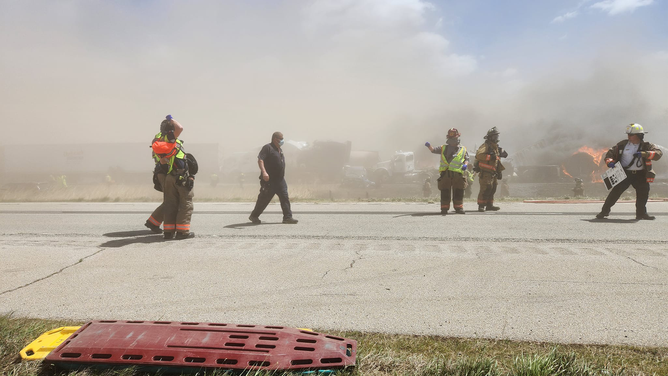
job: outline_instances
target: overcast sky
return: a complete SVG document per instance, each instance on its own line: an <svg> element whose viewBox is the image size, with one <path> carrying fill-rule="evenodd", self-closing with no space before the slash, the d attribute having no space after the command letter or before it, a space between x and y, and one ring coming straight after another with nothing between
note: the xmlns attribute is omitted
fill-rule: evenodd
<svg viewBox="0 0 668 376"><path fill-rule="evenodd" d="M459 127L464 143L479 144L487 128L498 126L508 147L522 148L545 139L572 138L605 144L622 139L626 124L638 121L651 132L648 138L666 146L668 135L668 6L665 0L554 0L550 1L434 0L318 0L306 1L252 0L241 1L97 0L0 0L0 110L4 144L31 144L65 142L149 142L165 114L172 113L185 127L182 138L190 142L219 142L225 151L246 150L266 142L273 131L282 130L287 138L306 141L317 139L352 140L354 150L413 150L427 141L441 143L448 128Z"/></svg>

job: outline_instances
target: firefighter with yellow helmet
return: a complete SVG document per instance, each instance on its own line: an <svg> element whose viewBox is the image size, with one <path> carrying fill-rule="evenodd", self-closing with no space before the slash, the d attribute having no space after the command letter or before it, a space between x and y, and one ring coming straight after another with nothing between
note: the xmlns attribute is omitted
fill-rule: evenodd
<svg viewBox="0 0 668 376"><path fill-rule="evenodd" d="M501 210L498 206L494 206L494 197L498 184L498 180L502 178L502 171L506 168L500 163L500 158L504 158L508 155L506 151L499 147L499 132L496 127L492 127L484 137L485 141L478 149L476 153L475 169L479 173L480 191L478 197L478 212Z"/></svg>
<svg viewBox="0 0 668 376"><path fill-rule="evenodd" d="M467 185L467 180L463 173L468 169L469 157L466 147L460 145L460 132L455 128L448 130L446 144L436 147L431 146L428 141L424 144L432 153L441 155L439 169L440 177L437 179L438 183L438 188L441 192L441 214L445 216L450 208L451 197L453 205L456 214L465 214L463 207L464 191Z"/></svg>
<svg viewBox="0 0 668 376"><path fill-rule="evenodd" d="M611 209L625 190L632 186L636 191L636 220L654 220L655 216L650 216L645 209L649 197L650 183L654 181L655 174L652 167L652 161L659 160L662 156L662 150L655 145L644 141L644 135L647 133L640 124L633 123L626 127L627 139L619 142L607 151L605 158L606 165L612 168L619 161L626 174L626 178L612 188L605 201L601 211L595 218L603 219L609 215Z"/></svg>

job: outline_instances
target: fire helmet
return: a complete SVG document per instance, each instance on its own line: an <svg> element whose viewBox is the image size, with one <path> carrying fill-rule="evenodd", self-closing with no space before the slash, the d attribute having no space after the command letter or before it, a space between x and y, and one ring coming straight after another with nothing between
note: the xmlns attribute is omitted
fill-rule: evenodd
<svg viewBox="0 0 668 376"><path fill-rule="evenodd" d="M635 134L644 134L649 133L644 131L642 126L641 125L636 123L631 123L633 124L628 125L625 133L628 134L632 135Z"/></svg>
<svg viewBox="0 0 668 376"><path fill-rule="evenodd" d="M450 128L447 133L447 137L448 139L452 138L456 138L461 136L460 132L455 128Z"/></svg>
<svg viewBox="0 0 668 376"><path fill-rule="evenodd" d="M493 142L497 142L498 140L499 132L496 127L491 127L493 128L489 129L484 139L486 139Z"/></svg>

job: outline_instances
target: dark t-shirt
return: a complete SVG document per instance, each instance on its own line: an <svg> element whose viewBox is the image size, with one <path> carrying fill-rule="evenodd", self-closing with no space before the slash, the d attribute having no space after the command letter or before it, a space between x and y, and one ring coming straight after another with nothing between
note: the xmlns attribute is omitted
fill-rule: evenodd
<svg viewBox="0 0 668 376"><path fill-rule="evenodd" d="M258 156L258 160L263 160L264 162L265 169L271 180L277 181L278 180L282 180L284 178L285 170L285 161L283 153L278 149L271 143L270 143L263 146Z"/></svg>

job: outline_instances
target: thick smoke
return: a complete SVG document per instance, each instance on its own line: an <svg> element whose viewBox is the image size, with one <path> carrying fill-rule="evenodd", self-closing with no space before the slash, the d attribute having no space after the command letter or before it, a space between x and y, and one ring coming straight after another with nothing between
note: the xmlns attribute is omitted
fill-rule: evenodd
<svg viewBox="0 0 668 376"><path fill-rule="evenodd" d="M290 139L309 141L320 139L351 141L355 150L380 150L386 157L394 150L418 150L427 139L435 144L443 142L448 128L458 127L467 146L479 145L486 130L495 125L501 130L502 144L512 153L521 153L533 163L549 163L585 144L608 146L622 138L625 125L633 121L645 125L656 143L667 145L668 54L629 47L615 48L612 40L597 39L599 49L581 60L557 59L527 75L511 67L493 71L464 46L453 47L439 26L448 15L434 5L423 0L376 0L248 2L194 1L74 1L5 1L0 4L0 36L2 83L0 87L4 143L139 142L151 137L164 114L171 113L187 128L182 137L191 142L219 142L225 152L249 150L268 141L272 132L279 129ZM527 48L526 54L541 54Z"/></svg>

